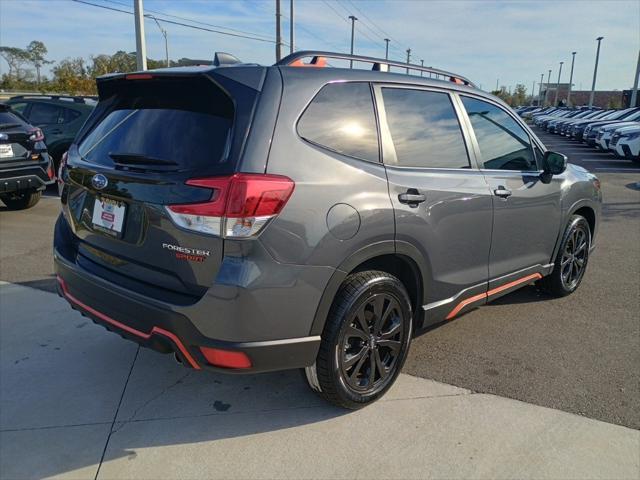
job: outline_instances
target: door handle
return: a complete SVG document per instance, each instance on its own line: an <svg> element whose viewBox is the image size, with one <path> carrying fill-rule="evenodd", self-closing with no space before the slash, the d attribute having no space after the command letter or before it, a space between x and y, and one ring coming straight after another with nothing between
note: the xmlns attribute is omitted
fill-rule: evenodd
<svg viewBox="0 0 640 480"><path fill-rule="evenodd" d="M417 207L422 202L426 201L426 197L424 194L420 194L417 189L408 189L406 193L399 194L398 199L400 203L407 204L413 208Z"/></svg>
<svg viewBox="0 0 640 480"><path fill-rule="evenodd" d="M512 191L508 189L507 189L503 186L497 186L499 187L494 190L494 194L502 198L506 198L512 195Z"/></svg>

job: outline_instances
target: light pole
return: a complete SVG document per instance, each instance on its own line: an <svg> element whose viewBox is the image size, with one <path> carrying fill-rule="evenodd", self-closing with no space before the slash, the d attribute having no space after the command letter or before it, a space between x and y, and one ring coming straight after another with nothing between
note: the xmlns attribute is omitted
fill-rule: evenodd
<svg viewBox="0 0 640 480"><path fill-rule="evenodd" d="M282 40L281 35L281 7L280 0L276 0L276 46L275 44L276 50L276 61L280 61L281 57Z"/></svg>
<svg viewBox="0 0 640 480"><path fill-rule="evenodd" d="M639 49L638 56L638 60L634 79L634 83L631 96L630 103L629 107L635 107L637 103L638 87L639 80L640 74L640 51Z"/></svg>
<svg viewBox="0 0 640 480"><path fill-rule="evenodd" d="M421 59L421 66L424 67L424 61L425 60ZM421 77L423 76L423 72L421 69L420 75Z"/></svg>
<svg viewBox="0 0 640 480"><path fill-rule="evenodd" d="M293 53L295 49L294 45L295 41L294 20L294 0L290 0L290 53Z"/></svg>
<svg viewBox="0 0 640 480"><path fill-rule="evenodd" d="M406 50L407 56L407 65L411 64L410 63L411 48L409 48ZM406 73L409 74L409 67L407 67Z"/></svg>
<svg viewBox="0 0 640 480"><path fill-rule="evenodd" d="M354 53L354 39L355 25L355 21L359 19L352 15L348 17L351 21L351 37L350 54L353 55ZM350 68L353 68L353 60L350 60Z"/></svg>
<svg viewBox="0 0 640 480"><path fill-rule="evenodd" d="M144 16L142 0L134 0L134 14L135 22L136 44L136 50L137 70L147 70L146 48L144 28Z"/></svg>
<svg viewBox="0 0 640 480"><path fill-rule="evenodd" d="M572 88L572 84L573 74L574 68L575 56L577 52L573 51L575 52L572 52L572 61L568 88L567 99L567 106L571 106L570 97Z"/></svg>
<svg viewBox="0 0 640 480"><path fill-rule="evenodd" d="M556 85L556 89L554 102L554 106L556 106L558 104L558 100L559 92L560 82L562 67L564 62L562 61L561 60L560 64L558 76L558 80Z"/></svg>
<svg viewBox="0 0 640 480"><path fill-rule="evenodd" d="M167 30L163 29L157 18L154 16L149 15L149 17L153 19L157 25L161 32L164 38L165 42L165 49L166 65L168 69L170 66L169 54L168 49L168 43Z"/></svg>
<svg viewBox="0 0 640 480"><path fill-rule="evenodd" d="M542 86L544 77L544 73L541 73L541 79L539 85L538 104L539 107L543 107L542 90Z"/></svg>
<svg viewBox="0 0 640 480"><path fill-rule="evenodd" d="M531 98L531 104L529 105L533 106L534 102L535 94L535 79L532 83Z"/></svg>
<svg viewBox="0 0 640 480"><path fill-rule="evenodd" d="M390 39L386 38L384 40L386 44L385 51L385 59L387 59L388 61L389 45Z"/></svg>
<svg viewBox="0 0 640 480"><path fill-rule="evenodd" d="M544 100L545 105L547 104L547 100L548 96L550 81L550 76L552 71L550 68L548 71L548 80L546 86Z"/></svg>
<svg viewBox="0 0 640 480"><path fill-rule="evenodd" d="M498 91L499 89L499 78L497 78L496 81L496 86L495 91Z"/></svg>
<svg viewBox="0 0 640 480"><path fill-rule="evenodd" d="M599 56L601 41L604 37L601 36L596 39L598 43L597 46L596 58L595 62L593 78L591 91L590 96L589 105L590 109L593 105L594 99L598 64L599 60Z"/></svg>

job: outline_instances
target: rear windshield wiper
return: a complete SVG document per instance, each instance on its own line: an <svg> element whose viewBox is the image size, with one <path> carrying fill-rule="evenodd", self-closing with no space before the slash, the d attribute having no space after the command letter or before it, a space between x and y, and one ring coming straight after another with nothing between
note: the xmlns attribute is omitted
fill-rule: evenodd
<svg viewBox="0 0 640 480"><path fill-rule="evenodd" d="M149 165L172 166L178 166L177 162L147 156L142 154L128 153L109 153L108 155L117 163L123 165Z"/></svg>

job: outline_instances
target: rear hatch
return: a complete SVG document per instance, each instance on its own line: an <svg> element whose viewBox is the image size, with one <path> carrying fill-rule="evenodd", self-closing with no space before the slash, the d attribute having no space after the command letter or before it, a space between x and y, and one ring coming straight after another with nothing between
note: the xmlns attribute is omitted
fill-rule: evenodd
<svg viewBox="0 0 640 480"><path fill-rule="evenodd" d="M15 166L24 162L32 163L31 154L36 151L44 150L44 144L40 143L40 149L37 144L43 140L41 131L32 127L18 115L7 109L0 109L0 168L6 168ZM38 157L32 159L38 159Z"/></svg>
<svg viewBox="0 0 640 480"><path fill-rule="evenodd" d="M112 76L98 80L100 101L69 151L63 178L65 183L62 196L63 210L78 239L75 261L83 268L99 276L141 293L174 303L190 303L199 299L213 282L223 257L224 241L220 236L197 233L175 225L164 206L209 202L215 191L185 183L189 180L230 175L235 172L249 126L260 83L254 79L247 85L218 74L213 69L193 68L175 72L170 70L146 73ZM263 67L246 67L245 78L264 76Z"/></svg>

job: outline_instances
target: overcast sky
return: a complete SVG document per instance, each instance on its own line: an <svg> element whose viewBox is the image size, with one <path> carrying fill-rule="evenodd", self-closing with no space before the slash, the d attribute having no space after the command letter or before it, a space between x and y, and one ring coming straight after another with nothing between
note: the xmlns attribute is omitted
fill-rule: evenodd
<svg viewBox="0 0 640 480"><path fill-rule="evenodd" d="M412 60L459 73L468 77L486 90L494 88L498 77L500 85L511 86L521 82L530 90L532 82L552 68L551 81L557 81L559 61L565 61L561 77L568 82L572 50L577 52L574 79L575 88L590 89L596 49L595 37L603 35L597 89L626 89L631 87L640 45L640 0L462 1L386 0L296 0L296 48L330 50L348 52L350 37L349 14L358 17L355 46L355 53L384 57L384 37L392 38L390 57L404 61L407 47L412 49ZM0 45L25 47L33 39L42 40L49 50L49 59L58 61L64 58L135 50L134 22L132 15L65 0L0 0ZM194 24L198 22L244 31L269 40L275 37L275 0L144 0L145 11L161 18L166 14L183 17L189 21L171 18L176 21ZM275 59L275 45L271 43L223 35L165 23L169 38L170 58L211 58L216 50L233 53L244 61L271 64ZM148 58L164 59L164 40L152 19L145 19ZM85 0L96 4L131 11L133 0ZM282 0L284 41L289 39L289 0ZM7 64L0 59L0 74L7 71ZM199 23L204 28L216 28Z"/></svg>

